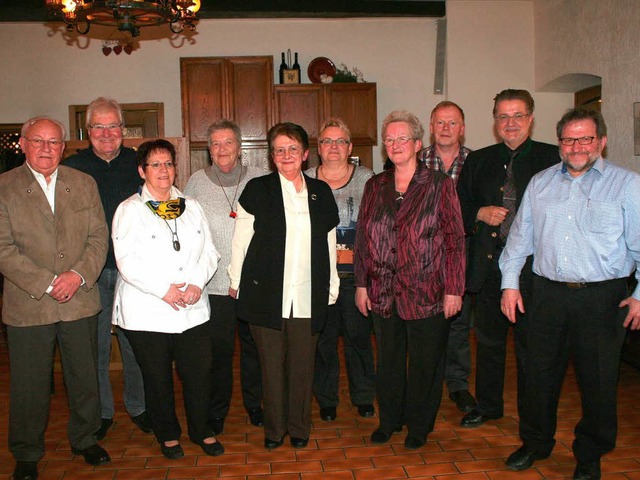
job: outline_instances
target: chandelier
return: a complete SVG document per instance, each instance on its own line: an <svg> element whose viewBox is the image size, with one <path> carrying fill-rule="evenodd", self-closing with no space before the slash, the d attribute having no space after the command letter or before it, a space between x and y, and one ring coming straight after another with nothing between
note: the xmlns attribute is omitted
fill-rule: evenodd
<svg viewBox="0 0 640 480"><path fill-rule="evenodd" d="M114 26L122 32L129 32L133 38L139 36L141 27L159 25L167 23L173 33L180 33L186 27L193 31L195 27L194 22L197 18L196 13L200 7L201 0L157 0L153 1L139 0L45 0L46 6L53 15L62 18L66 24L67 30L71 32L75 29L79 34L85 34L89 32L91 24Z"/></svg>

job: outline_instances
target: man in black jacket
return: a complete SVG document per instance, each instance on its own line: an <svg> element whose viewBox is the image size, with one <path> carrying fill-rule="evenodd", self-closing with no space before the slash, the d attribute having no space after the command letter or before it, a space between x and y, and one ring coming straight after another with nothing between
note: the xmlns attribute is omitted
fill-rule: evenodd
<svg viewBox="0 0 640 480"><path fill-rule="evenodd" d="M528 183L534 174L560 161L557 146L533 141L529 137L533 121L534 101L527 90L506 89L495 96L493 113L496 132L503 142L469 153L458 183L458 191L466 234L470 237L470 243L466 276L466 288L468 293L476 295L475 326L477 341L476 382L476 407L462 418L461 425L468 428L480 426L488 420L502 417L504 408L503 394L507 336L510 323L500 310L501 278L498 261L506 240L509 229ZM520 317L514 329L518 382L518 409L522 428L526 428L526 421L522 421L523 405L524 360L523 351L526 338L526 320ZM531 273L531 258L522 271L520 281L522 294L526 305L530 291Z"/></svg>

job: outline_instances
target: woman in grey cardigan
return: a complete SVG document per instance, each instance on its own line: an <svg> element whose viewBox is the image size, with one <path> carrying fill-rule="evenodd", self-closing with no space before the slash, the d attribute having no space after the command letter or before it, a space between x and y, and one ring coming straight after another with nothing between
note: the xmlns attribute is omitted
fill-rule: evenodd
<svg viewBox="0 0 640 480"><path fill-rule="evenodd" d="M241 378L243 401L251 423L256 426L263 426L262 399L262 386L258 353L247 324L236 317L235 299L229 296L229 279L227 271L231 256L231 244L235 223L238 199L249 180L267 173L258 167L243 165L241 161L241 130L235 122L222 118L210 126L207 135L212 164L208 167L194 173L189 180L184 193L197 199L202 206L210 226L213 241L221 256L218 269L206 288L211 308L211 323L213 330L213 358L212 397L210 407L210 427L216 435L223 432L225 419L229 410L233 381L232 363L235 343L235 333L237 327L241 349Z"/></svg>

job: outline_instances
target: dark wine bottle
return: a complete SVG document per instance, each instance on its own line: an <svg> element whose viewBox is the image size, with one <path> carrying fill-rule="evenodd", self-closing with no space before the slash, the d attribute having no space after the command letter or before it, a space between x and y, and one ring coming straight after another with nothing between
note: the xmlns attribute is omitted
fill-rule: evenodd
<svg viewBox="0 0 640 480"><path fill-rule="evenodd" d="M301 83L301 70L300 66L298 62L298 52L295 52L294 56L295 58L294 65L293 63L292 69L297 71L297 75L298 83Z"/></svg>
<svg viewBox="0 0 640 480"><path fill-rule="evenodd" d="M280 84L284 84L284 71L289 68L288 67L285 60L285 54L283 51L281 54L281 63L279 69L279 80Z"/></svg>

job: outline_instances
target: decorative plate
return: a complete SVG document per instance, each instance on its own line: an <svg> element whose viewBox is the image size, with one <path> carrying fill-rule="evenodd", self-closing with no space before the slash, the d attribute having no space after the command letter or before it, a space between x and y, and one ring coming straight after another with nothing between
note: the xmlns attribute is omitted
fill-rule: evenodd
<svg viewBox="0 0 640 480"><path fill-rule="evenodd" d="M321 83L321 75L335 76L336 72L336 68L332 61L325 57L317 57L310 62L307 70L308 76L312 83Z"/></svg>

